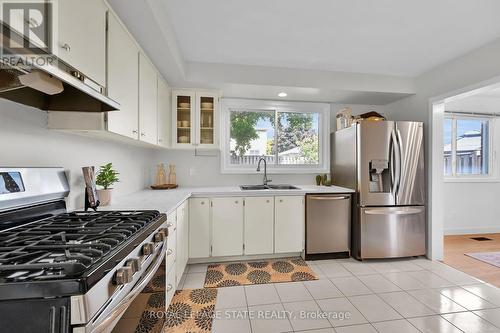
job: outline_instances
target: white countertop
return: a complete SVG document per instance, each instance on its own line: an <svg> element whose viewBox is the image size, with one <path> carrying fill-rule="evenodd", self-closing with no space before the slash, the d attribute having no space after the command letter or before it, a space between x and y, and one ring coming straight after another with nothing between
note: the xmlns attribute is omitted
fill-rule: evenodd
<svg viewBox="0 0 500 333"><path fill-rule="evenodd" d="M209 187L192 187L180 188L172 190L145 190L119 197L113 198L112 205L99 208L102 210L156 210L168 214L174 211L182 202L191 197L242 196L246 197L253 196L282 196L293 195L318 194L327 194L354 193L354 190L346 188L334 186L294 185L300 189L294 190L242 190L237 186Z"/></svg>

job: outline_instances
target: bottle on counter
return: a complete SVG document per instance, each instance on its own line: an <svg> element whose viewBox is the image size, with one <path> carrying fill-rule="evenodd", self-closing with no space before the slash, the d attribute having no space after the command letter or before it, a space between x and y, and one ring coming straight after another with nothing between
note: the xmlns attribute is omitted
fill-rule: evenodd
<svg viewBox="0 0 500 333"><path fill-rule="evenodd" d="M167 180L165 168L163 163L162 163L158 165L157 165L156 184L157 185L162 185L166 184Z"/></svg>
<svg viewBox="0 0 500 333"><path fill-rule="evenodd" d="M169 172L168 183L173 185L177 184L176 178L176 174L175 165L171 164L169 164Z"/></svg>

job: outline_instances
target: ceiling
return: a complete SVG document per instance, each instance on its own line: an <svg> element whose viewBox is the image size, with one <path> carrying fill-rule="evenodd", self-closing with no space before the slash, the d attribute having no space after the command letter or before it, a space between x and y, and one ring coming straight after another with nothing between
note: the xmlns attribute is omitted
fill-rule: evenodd
<svg viewBox="0 0 500 333"><path fill-rule="evenodd" d="M413 77L500 37L500 0L378 0L374 1L360 0L258 0L246 1L224 0L162 0L171 22L182 54L187 62L220 63L265 66L393 75Z"/></svg>
<svg viewBox="0 0 500 333"><path fill-rule="evenodd" d="M485 87L462 94L445 102L445 108L449 111L462 111L469 112L492 113L500 114L500 84L495 84L490 86Z"/></svg>
<svg viewBox="0 0 500 333"><path fill-rule="evenodd" d="M296 100L377 105L384 105L416 93L416 76L460 56L500 37L500 0L348 0L145 0L107 0L111 5L152 61L173 87L219 89L225 97L276 99L278 92L284 91L288 93L286 100Z"/></svg>

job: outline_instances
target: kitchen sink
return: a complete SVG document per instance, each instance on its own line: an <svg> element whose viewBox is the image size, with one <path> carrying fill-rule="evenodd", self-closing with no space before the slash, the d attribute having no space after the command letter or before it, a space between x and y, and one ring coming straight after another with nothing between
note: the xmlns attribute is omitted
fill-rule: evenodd
<svg viewBox="0 0 500 333"><path fill-rule="evenodd" d="M264 190L268 189L268 186L264 185L242 185L240 186L241 190Z"/></svg>
<svg viewBox="0 0 500 333"><path fill-rule="evenodd" d="M240 186L241 190L269 190L267 189L276 190L295 190L300 188L290 185L242 185Z"/></svg>
<svg viewBox="0 0 500 333"><path fill-rule="evenodd" d="M300 188L290 185L268 185L269 190L270 189L279 190L295 190Z"/></svg>

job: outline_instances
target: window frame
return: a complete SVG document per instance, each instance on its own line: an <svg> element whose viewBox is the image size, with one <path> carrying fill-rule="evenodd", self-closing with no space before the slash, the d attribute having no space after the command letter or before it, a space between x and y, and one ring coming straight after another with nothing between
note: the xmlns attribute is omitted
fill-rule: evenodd
<svg viewBox="0 0 500 333"><path fill-rule="evenodd" d="M496 133L496 117L484 115L476 115L472 112L469 114L450 111L445 111L444 120L449 119L451 120L451 134L452 140L451 144L452 148L452 158L451 175L446 175L443 169L444 182L453 183L457 183L464 182L462 183L474 182L478 183L485 182L500 182L500 178L498 176L498 167L496 159L496 147L495 143ZM467 120L488 121L488 174L457 174L456 171L457 121L460 120ZM444 155L444 148L443 150L443 157Z"/></svg>
<svg viewBox="0 0 500 333"><path fill-rule="evenodd" d="M222 174L256 174L255 166L245 165L241 166L230 164L230 112L235 111L274 112L276 117L280 113L287 112L294 113L318 113L318 119L319 163L312 165L307 164L295 165L282 165L268 164L267 169L268 174L305 174L330 173L330 115L331 105L327 103L299 102L278 101L264 100L254 100L223 98L221 101L221 120L220 129L221 141L220 165ZM275 138L277 134L277 129L275 129Z"/></svg>

